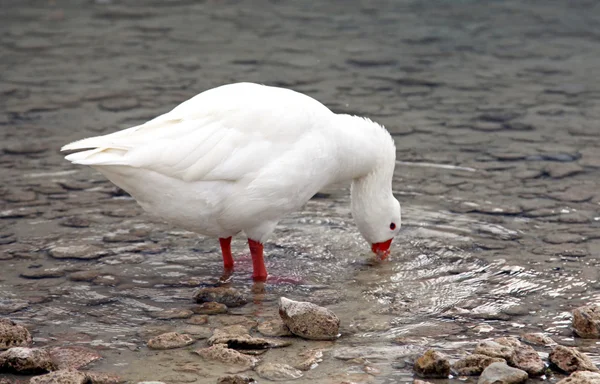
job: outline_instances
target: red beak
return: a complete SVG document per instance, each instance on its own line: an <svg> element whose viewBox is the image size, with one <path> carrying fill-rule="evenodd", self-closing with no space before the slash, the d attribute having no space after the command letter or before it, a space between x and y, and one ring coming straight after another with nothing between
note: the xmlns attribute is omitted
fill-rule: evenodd
<svg viewBox="0 0 600 384"><path fill-rule="evenodd" d="M389 239L389 240L383 242L377 243L373 243L372 246L372 251L376 254L383 260L384 260L388 257L390 253L389 249L391 245L393 239Z"/></svg>

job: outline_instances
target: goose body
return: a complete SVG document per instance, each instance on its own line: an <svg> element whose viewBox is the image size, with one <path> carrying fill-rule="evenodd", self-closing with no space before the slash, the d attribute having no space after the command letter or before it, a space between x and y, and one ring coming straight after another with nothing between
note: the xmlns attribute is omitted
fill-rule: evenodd
<svg viewBox="0 0 600 384"><path fill-rule="evenodd" d="M106 135L84 139L64 146L61 150L80 150L65 157L71 162L90 166L101 172L112 182L126 191L148 212L176 226L205 235L220 238L226 268L234 268L227 239L243 231L249 239L252 256L252 246L261 248L258 264L262 263L262 245L283 216L298 209L325 185L352 179L352 210L360 231L376 251L385 248L381 243L390 241L400 228L400 206L390 191L395 162L395 148L392 138L382 126L360 117L335 114L315 99L292 90L249 83L235 83L208 90L184 102L172 110L141 125ZM254 278L266 279L266 270L257 272L256 262Z"/></svg>

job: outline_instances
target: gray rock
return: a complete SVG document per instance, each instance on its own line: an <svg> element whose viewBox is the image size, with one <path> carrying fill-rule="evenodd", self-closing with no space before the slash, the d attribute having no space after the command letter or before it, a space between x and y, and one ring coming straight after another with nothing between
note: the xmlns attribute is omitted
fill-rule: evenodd
<svg viewBox="0 0 600 384"><path fill-rule="evenodd" d="M600 371L594 364L588 356L573 347L568 347L557 345L552 351L549 356L549 360L564 372L570 373L576 371L587 371L598 372Z"/></svg>
<svg viewBox="0 0 600 384"><path fill-rule="evenodd" d="M265 363L255 368L255 370L259 376L268 380L277 381L283 381L294 380L299 378L303 375L302 371L296 369L286 364L274 363Z"/></svg>
<svg viewBox="0 0 600 384"><path fill-rule="evenodd" d="M450 364L445 355L437 351L430 349L416 359L413 368L416 374L422 377L433 378L447 378L450 373Z"/></svg>
<svg viewBox="0 0 600 384"><path fill-rule="evenodd" d="M247 304L247 298L240 292L234 288L220 287L209 287L200 289L194 293L194 300L198 303L211 302L215 302L223 304L230 308L237 307Z"/></svg>
<svg viewBox="0 0 600 384"><path fill-rule="evenodd" d="M336 339L339 335L339 330L340 320L333 312L323 307L320 307L308 302L298 302L282 297L279 302L279 314L285 324L293 334L307 339L318 340L331 340Z"/></svg>
<svg viewBox="0 0 600 384"><path fill-rule="evenodd" d="M584 170L581 166L575 163L554 163L546 166L545 170L548 175L553 178L562 178L580 173Z"/></svg>
<svg viewBox="0 0 600 384"><path fill-rule="evenodd" d="M477 376L481 374L485 368L491 364L497 362L502 362L506 363L505 359L479 354L473 354L465 357L455 362L452 366L452 370L459 375L466 376Z"/></svg>
<svg viewBox="0 0 600 384"><path fill-rule="evenodd" d="M597 339L600 338L600 304L593 304L580 307L573 310L573 317L572 324L574 330L579 337L586 338L593 338Z"/></svg>
<svg viewBox="0 0 600 384"><path fill-rule="evenodd" d="M193 315L192 311L188 309L178 308L174 308L172 309L168 309L163 311L155 312L151 312L150 315L154 318L161 320L181 319L185 319L189 318Z"/></svg>
<svg viewBox="0 0 600 384"><path fill-rule="evenodd" d="M161 350L179 348L190 345L196 340L192 336L185 334L181 334L177 332L167 332L153 338L149 340L147 344L149 348L153 349L157 349Z"/></svg>
<svg viewBox="0 0 600 384"><path fill-rule="evenodd" d="M10 320L5 318L0 318L0 350L2 350L14 347L26 347L32 344L32 338L29 332L26 328L22 326L17 324Z"/></svg>
<svg viewBox="0 0 600 384"><path fill-rule="evenodd" d="M60 268L32 268L34 269L29 269L19 274L19 276L24 278L33 279L55 278L59 278L64 276L65 274L64 270Z"/></svg>
<svg viewBox="0 0 600 384"><path fill-rule="evenodd" d="M299 353L300 361L294 365L294 368L304 371L310 370L316 367L323 359L323 351L320 349L310 349Z"/></svg>
<svg viewBox="0 0 600 384"><path fill-rule="evenodd" d="M43 373L56 370L56 366L47 350L35 348L19 347L13 347L0 354L0 371L4 371L15 372L23 374L30 373Z"/></svg>
<svg viewBox="0 0 600 384"><path fill-rule="evenodd" d="M558 382L557 384L596 384L600 383L600 373L598 373L587 371L576 371L566 378Z"/></svg>
<svg viewBox="0 0 600 384"><path fill-rule="evenodd" d="M513 363L516 356L514 349L510 346L500 344L494 341L483 341L478 344L475 349L473 354L479 354L497 358L505 359L509 364Z"/></svg>
<svg viewBox="0 0 600 384"><path fill-rule="evenodd" d="M519 369L510 367L506 363L497 362L489 365L483 372L478 380L477 384L517 384L525 382L528 378L528 374L524 371Z"/></svg>

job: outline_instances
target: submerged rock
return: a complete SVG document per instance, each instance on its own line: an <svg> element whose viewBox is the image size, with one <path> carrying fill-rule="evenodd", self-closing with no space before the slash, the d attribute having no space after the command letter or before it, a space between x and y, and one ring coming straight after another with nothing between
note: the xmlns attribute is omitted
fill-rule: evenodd
<svg viewBox="0 0 600 384"><path fill-rule="evenodd" d="M186 320L186 323L194 325L200 325L207 324L208 322L208 316L206 315L194 315L192 316Z"/></svg>
<svg viewBox="0 0 600 384"><path fill-rule="evenodd" d="M474 354L486 355L487 356L504 359L506 361L510 364L512 364L515 358L515 352L513 347L501 344L495 341L482 341L475 347Z"/></svg>
<svg viewBox="0 0 600 384"><path fill-rule="evenodd" d="M589 305L580 307L573 310L573 318L572 322L574 330L579 337L586 338L600 338L600 305L598 304Z"/></svg>
<svg viewBox="0 0 600 384"><path fill-rule="evenodd" d="M210 315L223 314L227 313L228 309L226 305L220 303L214 302L206 302L196 306L192 307L191 309L194 313L202 315Z"/></svg>
<svg viewBox="0 0 600 384"><path fill-rule="evenodd" d="M16 372L24 374L27 373L43 373L56 370L56 366L51 357L50 353L46 350L36 348L18 347L14 347L0 354L0 371Z"/></svg>
<svg viewBox="0 0 600 384"><path fill-rule="evenodd" d="M281 319L271 319L273 320L266 321L258 325L257 330L265 336L274 337L290 336L294 335L290 331L288 327L285 325Z"/></svg>
<svg viewBox="0 0 600 384"><path fill-rule="evenodd" d="M196 350L193 352L208 360L213 360L221 362L221 363L234 365L239 367L238 371L241 371L253 368L258 363L258 359L241 353L235 350L228 348L222 344L217 344L210 347Z"/></svg>
<svg viewBox="0 0 600 384"><path fill-rule="evenodd" d="M532 376L539 376L543 374L546 367L540 356L538 354L531 346L523 344L517 339L513 337L503 337L495 339L498 344L509 346L513 348L514 352L513 360L507 362L511 365L525 371Z"/></svg>
<svg viewBox="0 0 600 384"><path fill-rule="evenodd" d="M306 302L297 302L281 296L279 304L279 313L283 321L292 333L303 338L315 340L331 340L336 339L339 335L339 330L340 320L333 312L325 308Z"/></svg>
<svg viewBox="0 0 600 384"><path fill-rule="evenodd" d="M211 302L215 302L223 304L230 308L237 307L247 304L247 298L240 292L234 288L220 287L209 287L200 289L194 293L194 300L198 303Z"/></svg>
<svg viewBox="0 0 600 384"><path fill-rule="evenodd" d="M149 314L156 319L162 320L181 319L185 319L190 318L193 314L192 310L186 309L175 308L169 309L163 311L153 312Z"/></svg>
<svg viewBox="0 0 600 384"><path fill-rule="evenodd" d="M296 369L286 364L274 363L264 363L257 367L255 370L259 376L268 380L277 381L285 381L297 379L303 376L302 371Z"/></svg>
<svg viewBox="0 0 600 384"><path fill-rule="evenodd" d="M44 375L32 377L29 382L31 384L90 384L91 381L85 373L72 369L67 369L63 370L58 370Z"/></svg>
<svg viewBox="0 0 600 384"><path fill-rule="evenodd" d="M472 354L456 361L452 366L452 370L456 372L458 375L469 376L476 376L481 374L485 368L486 368L491 364L497 362L502 362L506 363L505 359L479 354Z"/></svg>
<svg viewBox="0 0 600 384"><path fill-rule="evenodd" d="M162 350L165 349L173 349L191 345L195 340L192 336L185 334L181 334L177 332L167 332L153 338L149 340L147 344L149 348Z"/></svg>
<svg viewBox="0 0 600 384"><path fill-rule="evenodd" d="M450 373L450 364L445 355L437 351L430 349L416 359L413 369L420 377L437 378L447 378Z"/></svg>
<svg viewBox="0 0 600 384"><path fill-rule="evenodd" d="M104 256L112 255L114 253L110 250L107 250L97 246L85 244L83 245L59 246L53 247L49 249L49 255L54 258L59 259L77 259L86 260L97 259Z"/></svg>
<svg viewBox="0 0 600 384"><path fill-rule="evenodd" d="M274 339L268 339L250 336L246 328L240 325L234 325L220 329L216 329L211 337L207 341L209 345L221 344L225 344L228 348L237 349L251 350L281 347L292 345L290 341L286 341Z"/></svg>
<svg viewBox="0 0 600 384"><path fill-rule="evenodd" d="M482 373L477 383L478 384L519 384L525 382L528 378L527 372L516 368L510 367L506 363L497 362L489 365Z"/></svg>
<svg viewBox="0 0 600 384"><path fill-rule="evenodd" d="M323 359L323 351L320 349L309 349L298 354L301 359L298 363L294 365L295 368L303 371L307 371L316 367Z"/></svg>
<svg viewBox="0 0 600 384"><path fill-rule="evenodd" d="M558 382L557 384L596 384L600 383L600 373L598 373L587 371L576 371L566 378Z"/></svg>
<svg viewBox="0 0 600 384"><path fill-rule="evenodd" d="M547 336L542 333L528 333L521 335L522 340L530 344L542 346L552 346L557 344L554 340Z"/></svg>
<svg viewBox="0 0 600 384"><path fill-rule="evenodd" d="M14 347L25 347L31 345L32 341L32 338L29 332L26 328L22 326L17 324L10 320L5 318L0 318L0 350L2 350Z"/></svg>
<svg viewBox="0 0 600 384"><path fill-rule="evenodd" d="M50 355L59 370L62 369L79 369L93 362L102 358L102 356L93 350L79 346L69 346L65 347L56 347L49 350Z"/></svg>
<svg viewBox="0 0 600 384"><path fill-rule="evenodd" d="M217 384L248 384L255 383L257 382L253 378L236 375L232 375L234 376L225 376L221 377L217 380Z"/></svg>
<svg viewBox="0 0 600 384"><path fill-rule="evenodd" d="M561 370L568 373L576 371L587 371L598 372L600 371L594 364L589 357L575 348L562 346L558 345L553 349L549 356L549 360Z"/></svg>

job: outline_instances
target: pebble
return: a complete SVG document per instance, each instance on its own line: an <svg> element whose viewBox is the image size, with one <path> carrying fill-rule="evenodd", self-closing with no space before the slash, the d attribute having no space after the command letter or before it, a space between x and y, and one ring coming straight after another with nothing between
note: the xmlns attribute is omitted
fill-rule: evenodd
<svg viewBox="0 0 600 384"><path fill-rule="evenodd" d="M533 345L546 346L553 346L557 344L554 340L542 333L526 333L521 335L522 342L523 341Z"/></svg>
<svg viewBox="0 0 600 384"><path fill-rule="evenodd" d="M491 357L486 355L478 354L472 354L458 360L452 366L452 370L459 375L466 376L477 376L481 374L485 368L491 364L497 362L507 362L501 358Z"/></svg>
<svg viewBox="0 0 600 384"><path fill-rule="evenodd" d="M555 178L562 178L570 176L583 172L584 169L579 165L575 163L554 163L546 166L545 171L550 177Z"/></svg>
<svg viewBox="0 0 600 384"><path fill-rule="evenodd" d="M35 207L23 207L19 208L11 209L0 211L0 219L23 218L27 217L34 216L42 212L39 208Z"/></svg>
<svg viewBox="0 0 600 384"><path fill-rule="evenodd" d="M237 366L238 372L252 368L257 364L258 360L257 358L243 354L222 344L218 344L205 348L192 351L207 360L214 360L226 364Z"/></svg>
<svg viewBox="0 0 600 384"><path fill-rule="evenodd" d="M290 366L290 365L278 363L265 363L258 366L255 370L259 376L265 379L275 381L283 381L294 380L299 378L303 376L302 370L301 371Z"/></svg>
<svg viewBox="0 0 600 384"><path fill-rule="evenodd" d="M68 275L68 279L72 281L85 281L87 282L92 281L96 278L101 275L102 271L92 270L85 270L87 271L82 271L74 272Z"/></svg>
<svg viewBox="0 0 600 384"><path fill-rule="evenodd" d="M40 143L25 142L23 143L16 143L8 147L4 148L4 153L14 155L23 155L36 154L44 152L48 150L48 146L44 144Z"/></svg>
<svg viewBox="0 0 600 384"><path fill-rule="evenodd" d="M230 308L242 306L248 302L246 297L240 292L234 288L222 287L210 287L206 288L202 288L194 293L194 299L197 303L214 302L223 304Z"/></svg>
<svg viewBox="0 0 600 384"><path fill-rule="evenodd" d="M102 109L113 112L125 111L134 109L140 106L139 102L136 98L130 97L118 97L104 100L99 103L99 107Z"/></svg>
<svg viewBox="0 0 600 384"><path fill-rule="evenodd" d="M94 245L89 245L85 244L83 245L59 246L53 247L49 249L49 255L54 258L59 259L73 259L88 260L97 259L104 256L112 255L113 252Z"/></svg>
<svg viewBox="0 0 600 384"><path fill-rule="evenodd" d="M600 384L600 373L591 372L587 371L576 371L566 378L558 382L557 384Z"/></svg>
<svg viewBox="0 0 600 384"><path fill-rule="evenodd" d="M592 304L576 308L573 312L572 326L577 335L582 338L589 338L596 339L600 338L600 304Z"/></svg>
<svg viewBox="0 0 600 384"><path fill-rule="evenodd" d="M195 340L192 336L185 334L181 334L177 332L167 332L153 338L148 341L147 346L152 349L162 350L167 349L172 349L179 348L193 344Z"/></svg>
<svg viewBox="0 0 600 384"><path fill-rule="evenodd" d="M29 301L18 299L0 298L0 314L7 314L14 313L29 307L30 304ZM0 349L2 349L1 345L2 341L2 325L0 322Z"/></svg>
<svg viewBox="0 0 600 384"><path fill-rule="evenodd" d="M180 329L179 330L180 333L188 334L195 338L196 340L201 339L205 339L209 338L212 334L214 332L210 329L211 328L194 325L189 325L191 326L186 326Z"/></svg>
<svg viewBox="0 0 600 384"><path fill-rule="evenodd" d="M34 191L12 190L7 194L3 196L3 199L8 202L14 203L21 202L28 202L36 200L37 196Z"/></svg>
<svg viewBox="0 0 600 384"><path fill-rule="evenodd" d="M32 344L32 338L29 332L26 328L21 325L19 325L8 319L4 318L0 318L0 350L6 349L14 347L26 347Z"/></svg>
<svg viewBox="0 0 600 384"><path fill-rule="evenodd" d="M450 363L446 356L440 352L430 349L416 359L413 368L416 374L422 377L433 378L447 378L450 373Z"/></svg>
<svg viewBox="0 0 600 384"><path fill-rule="evenodd" d="M570 373L576 371L585 371L600 372L589 357L575 348L573 347L568 347L557 345L552 351L549 356L549 360L564 372Z"/></svg>
<svg viewBox="0 0 600 384"><path fill-rule="evenodd" d="M0 354L0 367L3 367L3 371L16 372L22 374L44 373L55 370L56 366L47 350L37 348L17 347L13 347Z"/></svg>
<svg viewBox="0 0 600 384"><path fill-rule="evenodd" d="M64 219L60 223L60 225L67 227L78 228L85 228L90 226L90 221L84 218L76 216L75 216Z"/></svg>
<svg viewBox="0 0 600 384"><path fill-rule="evenodd" d="M323 349L310 349L299 353L300 361L293 367L302 371L307 371L316 368L321 361L322 363L323 357Z"/></svg>
<svg viewBox="0 0 600 384"><path fill-rule="evenodd" d="M340 320L333 312L327 309L308 302L300 302L281 297L279 301L279 313L284 323L292 333L303 338L315 340L335 340L339 335Z"/></svg>
<svg viewBox="0 0 600 384"><path fill-rule="evenodd" d="M505 363L497 362L489 365L482 373L477 383L478 384L517 384L524 383L528 378L527 372L516 368L510 367Z"/></svg>

